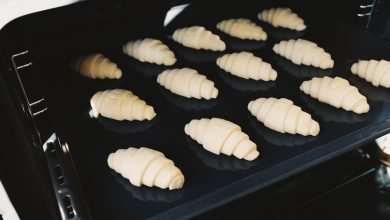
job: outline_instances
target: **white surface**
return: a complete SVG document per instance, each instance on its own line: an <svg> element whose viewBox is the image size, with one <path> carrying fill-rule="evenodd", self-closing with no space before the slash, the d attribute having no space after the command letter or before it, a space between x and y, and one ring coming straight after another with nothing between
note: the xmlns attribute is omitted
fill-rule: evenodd
<svg viewBox="0 0 390 220"><path fill-rule="evenodd" d="M15 19L24 15L30 14L36 12L45 10L62 6L71 4L76 2L83 1L81 0L0 0L0 29L2 29L6 24Z"/></svg>
<svg viewBox="0 0 390 220"><path fill-rule="evenodd" d="M0 180L0 214L4 220L19 220L19 219L18 215L11 202Z"/></svg>
<svg viewBox="0 0 390 220"><path fill-rule="evenodd" d="M376 138L376 142L378 145L383 151L385 153L390 155L390 134L386 134L388 135L385 135L377 139Z"/></svg>

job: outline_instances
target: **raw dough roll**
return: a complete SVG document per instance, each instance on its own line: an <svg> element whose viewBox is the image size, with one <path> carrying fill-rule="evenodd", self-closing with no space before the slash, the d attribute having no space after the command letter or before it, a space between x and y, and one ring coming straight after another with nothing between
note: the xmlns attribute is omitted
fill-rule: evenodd
<svg viewBox="0 0 390 220"><path fill-rule="evenodd" d="M240 18L238 19L230 19L224 20L220 22L217 24L217 28L221 31L231 36L236 37L242 39L247 39L252 40L263 41L267 39L267 34L261 27L256 25L255 23L248 19Z"/></svg>
<svg viewBox="0 0 390 220"><path fill-rule="evenodd" d="M203 98L208 100L217 97L219 91L215 87L213 82L207 79L206 76L199 74L196 70L188 68L178 69L166 70L159 75L157 79L157 82L164 87L174 93L188 98L195 98L199 99Z"/></svg>
<svg viewBox="0 0 390 220"><path fill-rule="evenodd" d="M173 161L166 158L163 153L146 147L136 148L131 147L127 149L120 149L109 155L107 160L109 167L119 173L125 178L129 179L130 183L138 187L145 185L150 187L155 186L164 189L168 188L170 190L182 188L184 181L184 177L181 171L175 166Z"/></svg>
<svg viewBox="0 0 390 220"><path fill-rule="evenodd" d="M247 52L241 52L237 53L227 54L217 59L217 65L224 70L231 73L236 76L247 79L270 81L268 80L274 81L277 77L277 72L272 68L270 64L265 62L260 58L253 55L253 53Z"/></svg>
<svg viewBox="0 0 390 220"><path fill-rule="evenodd" d="M283 98L278 99L273 97L269 98L259 98L248 103L248 109L251 113L254 116L267 127L274 130L282 133L299 134L306 136L310 135L315 136L319 134L320 128L319 124L311 118L311 115L303 111L300 107L295 105L291 100Z"/></svg>
<svg viewBox="0 0 390 220"><path fill-rule="evenodd" d="M92 112L94 117L98 117L100 114L105 117L117 120L130 120L128 121L137 120L149 120L153 119L156 115L152 106L147 105L145 101L139 99L139 97L133 94L131 91L119 89L112 90L100 91L94 94L90 101Z"/></svg>
<svg viewBox="0 0 390 220"><path fill-rule="evenodd" d="M242 132L240 126L226 120L218 118L203 118L199 120L195 119L186 124L185 129L185 133L195 140L200 144L207 150L215 154L219 154L222 153L226 155L233 155L240 159L245 159L251 161L257 158L259 155L256 144L252 142L246 134Z"/></svg>
<svg viewBox="0 0 390 220"><path fill-rule="evenodd" d="M122 75L122 71L118 68L116 64L112 62L101 54L99 53L91 54L77 58L74 62L72 62L71 66L74 71L79 72L83 76L94 79L98 78L99 79L106 79L104 78L113 79L119 79Z"/></svg>
<svg viewBox="0 0 390 220"><path fill-rule="evenodd" d="M352 111L359 114L365 113L369 111L370 107L367 102L367 98L361 94L359 92L357 88L351 85L350 85L348 81L342 78L338 77L333 78L326 76L321 78L315 77L310 80L305 81L301 84L300 89L302 91L313 98L317 99L321 102L331 105L337 108L342 108L348 111Z"/></svg>
<svg viewBox="0 0 390 220"><path fill-rule="evenodd" d="M351 71L352 73L359 76L367 81L372 83L374 86L378 87L379 85L389 89L390 85L390 62L385 60L379 60L381 61L373 60L361 60L351 66Z"/></svg>
<svg viewBox="0 0 390 220"><path fill-rule="evenodd" d="M332 59L330 54L324 51L324 49L317 46L317 44L310 41L301 39L294 40L282 41L277 44L273 45L273 51L281 56L285 57L285 58L290 60L294 63L300 65L302 64L310 66L318 67L324 69L331 68L334 66L334 62Z"/></svg>
<svg viewBox="0 0 390 220"><path fill-rule="evenodd" d="M177 29L173 34L173 39L177 42L187 47L193 48L196 49L203 49L215 51L223 51L227 48L226 47L225 43L221 40L219 36L214 34L210 31L206 30L204 27L200 26L194 26L190 27L186 27L181 29Z"/></svg>
<svg viewBox="0 0 390 220"><path fill-rule="evenodd" d="M160 40L148 38L143 39L139 39L135 41L130 41L123 46L123 52L132 57L142 62L154 63L159 65L163 64L167 66L173 65L176 61L174 53L164 44Z"/></svg>
<svg viewBox="0 0 390 220"><path fill-rule="evenodd" d="M264 10L258 14L258 19L260 20L268 23L275 27L280 27L287 28L292 30L301 31L306 29L306 26L303 19L293 12L292 12L290 8L270 8L272 9Z"/></svg>

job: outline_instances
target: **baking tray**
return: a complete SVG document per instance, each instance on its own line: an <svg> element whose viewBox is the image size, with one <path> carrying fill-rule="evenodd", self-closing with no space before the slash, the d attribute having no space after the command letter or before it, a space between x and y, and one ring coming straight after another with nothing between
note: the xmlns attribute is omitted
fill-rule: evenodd
<svg viewBox="0 0 390 220"><path fill-rule="evenodd" d="M297 1L288 5L304 19L309 29L301 33L271 27L256 20L256 13L268 7L284 5L277 1L267 1L251 2L242 1L238 4L212 2L192 4L165 28L138 29L128 24L142 21L142 18L124 19L102 25L96 24L80 31L53 36L34 45L37 63L41 74L50 81L46 90L50 108L60 120L75 165L90 214L95 219L178 219L192 217L272 184L358 147L390 131L390 91L382 88L376 88L349 73L349 66L359 58L389 59L390 44L363 29L350 24L304 1ZM158 37L175 52L178 60L174 67L188 67L196 69L214 82L220 93L216 100L206 101L182 98L167 91L156 83L156 77L165 67L138 62L121 52L121 47L126 41L140 37ZM271 64L278 73L276 82L258 82L237 78L222 71L215 65L215 59L224 53L194 50L177 45L168 37L175 28L194 24L203 25L221 36L227 44L226 53L242 50L251 51ZM181 169L186 179L184 189L172 191L143 187L137 188L108 168L106 160L109 153L130 146L146 146L161 151ZM222 155L216 156L206 151L184 134L184 125L191 120L204 117L220 117L238 124L259 147L260 157L254 161L250 162ZM259 97L283 97L291 99L320 123L321 131L318 137L305 137L277 133L265 127L246 110L248 102ZM155 108L158 117L149 122L119 122L104 118L93 119L89 115L89 99L96 91L116 88L129 89ZM371 107L367 114L359 115L328 106L306 96L299 91L299 85L304 80L325 75L345 77L366 96ZM297 66L273 53L272 45L280 40L300 37L314 41L330 53L335 61L335 68L327 71L304 66ZM101 52L117 63L124 73L121 80L90 80L77 75L68 68L69 59L77 52ZM216 22L229 17L248 17L265 28L270 37L265 43L239 40L226 36L215 29ZM74 8L62 10L62 14L71 13Z"/></svg>

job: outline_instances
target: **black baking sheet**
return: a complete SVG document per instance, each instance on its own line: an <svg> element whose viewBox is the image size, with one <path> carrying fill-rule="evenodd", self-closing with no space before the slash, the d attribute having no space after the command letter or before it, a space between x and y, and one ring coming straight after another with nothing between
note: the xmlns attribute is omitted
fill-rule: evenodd
<svg viewBox="0 0 390 220"><path fill-rule="evenodd" d="M43 73L57 79L57 83L50 85L47 90L51 108L55 109L61 121L63 130L76 166L82 188L91 216L95 219L140 219L149 218L174 219L190 217L260 189L329 159L351 150L390 131L390 91L382 88L376 88L349 73L350 65L359 58L389 59L390 43L384 41L365 30L340 20L328 12L308 7L302 1L289 5L304 18L309 29L301 33L273 28L256 20L256 12L276 4L259 2L250 5L240 4L225 7L210 3L191 5L163 31L151 30L146 34L137 35L137 31L126 25L127 21L113 22L105 26L96 26L96 33L91 40L97 42L92 50L100 51L117 63L124 73L121 80L92 80L81 77L68 69L66 60L58 60L58 56L71 57L65 45L83 47L83 41L78 42L77 33L65 33L57 38L64 46L53 49L53 58L47 56L42 68ZM215 82L220 94L216 100L207 101L182 98L160 87L156 82L156 77L165 67L139 62L121 53L121 44L136 37L158 37L175 52L178 61L173 67L187 67L194 68ZM214 60L224 53L192 50L176 44L168 37L175 28L194 24L203 25L221 36L227 45L226 53L244 50L251 51L271 64L278 73L276 82L258 82L237 78L219 69ZM138 147L145 146L161 151L181 169L186 179L183 189L172 191L143 187L137 188L107 167L106 159L110 152L130 146ZM184 134L184 125L191 120L204 117L220 117L238 124L258 146L261 157L251 162L221 155L217 156L206 151ZM321 131L317 137L307 137L276 133L260 124L247 110L247 102L260 97L283 97L291 99L320 123ZM119 122L104 118L93 119L89 115L89 99L97 91L116 88L129 89L155 108L158 117L149 122ZM300 83L314 76L344 76L366 96L371 107L367 114L359 115L322 104L298 91ZM324 70L303 66L297 66L272 52L272 45L280 40L300 37L316 42L333 56L335 67L331 70ZM270 37L265 43L239 40L226 36L215 29L216 22L229 17L247 17L264 27Z"/></svg>

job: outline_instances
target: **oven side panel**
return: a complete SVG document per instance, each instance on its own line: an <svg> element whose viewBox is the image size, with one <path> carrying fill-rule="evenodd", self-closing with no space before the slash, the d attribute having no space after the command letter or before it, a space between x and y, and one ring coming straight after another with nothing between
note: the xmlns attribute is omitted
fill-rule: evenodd
<svg viewBox="0 0 390 220"><path fill-rule="evenodd" d="M20 88L18 85L15 74L12 70L12 66L10 56L21 45L15 45L8 36L7 32L3 30L0 34L0 116L0 137L1 141L0 146L0 178L18 214L21 219L59 219L60 215L53 191L48 189L52 188L45 163L42 150L34 136L34 132L26 112L24 101L20 95Z"/></svg>

